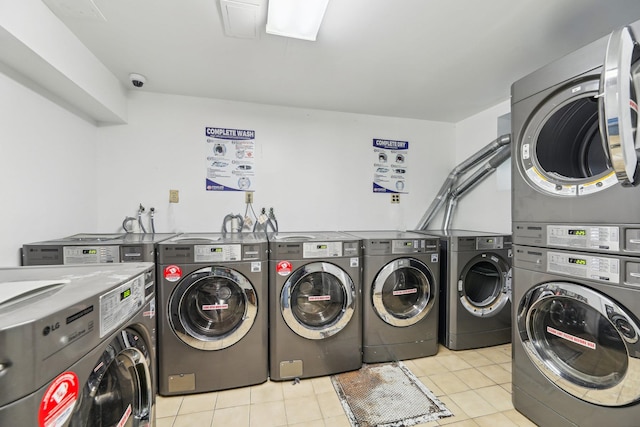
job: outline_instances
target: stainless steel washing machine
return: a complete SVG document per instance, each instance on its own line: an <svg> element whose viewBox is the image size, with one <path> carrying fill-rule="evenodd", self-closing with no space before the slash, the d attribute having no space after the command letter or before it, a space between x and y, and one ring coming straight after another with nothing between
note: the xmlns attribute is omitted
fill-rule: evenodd
<svg viewBox="0 0 640 427"><path fill-rule="evenodd" d="M640 193L637 154L640 132L636 132L638 111L637 90L640 86L640 49L633 35L640 36L640 20L538 70L514 83L512 87L512 127L513 133L512 166L512 202L513 238L515 244L530 244L530 238L539 234L543 241L549 239L558 228L580 224L576 233L591 233L582 244L584 249L615 244L624 252L640 253ZM583 234L569 234L575 240Z"/></svg>
<svg viewBox="0 0 640 427"><path fill-rule="evenodd" d="M374 363L403 360L431 356L438 352L438 306L440 263L439 239L435 237L430 238L418 233L393 231L359 231L348 233L362 240L363 271L362 290L363 343L363 363Z"/></svg>
<svg viewBox="0 0 640 427"><path fill-rule="evenodd" d="M514 309L513 350L513 399L514 407L537 424L543 426L617 427L638 425L640 412L640 273L640 258L616 256L514 245L514 283L513 287Z"/></svg>
<svg viewBox="0 0 640 427"><path fill-rule="evenodd" d="M270 258L269 262L270 274L270 376L272 380L281 380L321 376L358 369L362 366L362 325L360 295L361 291L361 240L345 233L335 232L305 232L301 233L276 233L269 236Z"/></svg>
<svg viewBox="0 0 640 427"><path fill-rule="evenodd" d="M187 233L158 244L158 314L158 341L159 393L163 395L177 395L234 388L262 383L268 379L268 251L267 238L248 233L217 234Z"/></svg>
<svg viewBox="0 0 640 427"><path fill-rule="evenodd" d="M0 269L0 377L0 426L108 426L147 427L155 424L154 402L155 342L155 272L152 263L130 263L123 264L79 266L26 267Z"/></svg>
<svg viewBox="0 0 640 427"><path fill-rule="evenodd" d="M155 262L156 244L177 235L173 233L115 233L111 234L93 233L82 233L54 240L24 244L22 250L22 262L24 266L41 265L65 265L126 262Z"/></svg>
<svg viewBox="0 0 640 427"><path fill-rule="evenodd" d="M462 230L425 230L424 233L440 237L441 245L440 307L439 326L439 341L448 348L454 350L471 349L508 343L511 339L511 270L512 248L511 236L489 232Z"/></svg>

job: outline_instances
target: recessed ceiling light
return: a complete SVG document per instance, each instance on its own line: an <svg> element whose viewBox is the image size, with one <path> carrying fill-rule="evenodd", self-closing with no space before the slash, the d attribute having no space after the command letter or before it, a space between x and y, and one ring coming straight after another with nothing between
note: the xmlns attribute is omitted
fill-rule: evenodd
<svg viewBox="0 0 640 427"><path fill-rule="evenodd" d="M295 38L312 41L316 40L317 34L325 13L329 0L269 0L266 30L267 33L282 36Z"/></svg>

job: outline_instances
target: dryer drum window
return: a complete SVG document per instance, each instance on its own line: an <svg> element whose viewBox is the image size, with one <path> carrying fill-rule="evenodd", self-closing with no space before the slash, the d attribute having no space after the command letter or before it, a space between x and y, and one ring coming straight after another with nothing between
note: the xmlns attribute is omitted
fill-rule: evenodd
<svg viewBox="0 0 640 427"><path fill-rule="evenodd" d="M355 308L355 286L352 280L346 272L337 266L327 262L315 262L303 266L295 270L288 278L283 286L280 297L280 308L282 317L289 328L299 336L309 339L324 339L339 333L351 321Z"/></svg>
<svg viewBox="0 0 640 427"><path fill-rule="evenodd" d="M570 101L551 114L544 123L538 135L536 143L536 156L542 170L549 174L557 175L561 179L582 179L597 176L605 172L609 169L599 127L598 100L591 94Z"/></svg>
<svg viewBox="0 0 640 427"><path fill-rule="evenodd" d="M217 350L229 347L244 337L255 321L258 303L255 291L250 282L241 274L233 270L213 267L200 270L188 276L176 287L169 301L172 327L181 340L192 347L207 350Z"/></svg>
<svg viewBox="0 0 640 427"><path fill-rule="evenodd" d="M434 305L437 285L429 268L421 261L411 258L401 258L386 264L378 273L372 284L371 303L378 317L387 324L398 327L405 327L414 325L424 319L432 309Z"/></svg>
<svg viewBox="0 0 640 427"><path fill-rule="evenodd" d="M541 104L529 119L522 136L518 138L517 159L521 174L533 188L547 194L569 197L601 191L618 182L609 162L600 127L599 103L597 98L599 89L599 76L595 75L592 79L574 83L555 92Z"/></svg>
<svg viewBox="0 0 640 427"><path fill-rule="evenodd" d="M622 406L640 400L640 389L636 386L640 375L640 359L636 358L639 332L637 320L621 306L607 297L586 287L568 283L550 283L532 288L521 301L517 317L519 335L528 356L540 371L553 383L572 395L588 402L606 406Z"/></svg>

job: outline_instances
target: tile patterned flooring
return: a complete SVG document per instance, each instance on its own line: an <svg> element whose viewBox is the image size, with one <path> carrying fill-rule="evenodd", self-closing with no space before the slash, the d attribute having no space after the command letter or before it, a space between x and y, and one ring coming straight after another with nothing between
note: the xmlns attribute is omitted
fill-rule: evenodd
<svg viewBox="0 0 640 427"><path fill-rule="evenodd" d="M350 425L331 382L330 376L310 379L304 379L294 386L292 381L266 383L254 386L222 391L182 396L166 397L158 396L156 405L157 427L329 427L349 427ZM511 399L511 345L506 345L463 351L451 351L441 345L438 354L425 358L402 361L446 406L455 416L419 425L419 427L446 426L455 427L523 427L536 425L514 409Z"/></svg>

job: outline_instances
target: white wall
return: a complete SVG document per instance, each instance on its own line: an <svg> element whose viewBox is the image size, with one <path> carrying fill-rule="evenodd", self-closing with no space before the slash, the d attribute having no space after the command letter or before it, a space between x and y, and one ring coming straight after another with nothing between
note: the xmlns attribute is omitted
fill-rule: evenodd
<svg viewBox="0 0 640 427"><path fill-rule="evenodd" d="M389 229L411 229L415 227L454 163L455 147L455 129L454 124L288 108L140 92L133 92L129 104L129 125L98 128L97 173L101 177L98 206L99 229L117 231L125 217L135 215L139 203L156 209L156 232L215 232L220 230L224 216L229 213L245 213L244 192L209 192L205 190L205 145L204 128L208 126L256 130L256 167L254 207L274 207L281 231ZM389 194L373 194L372 138L383 138L409 141L408 176L408 194L402 194L400 205L391 205ZM180 203L169 205L169 189L180 190Z"/></svg>
<svg viewBox="0 0 640 427"><path fill-rule="evenodd" d="M0 181L3 185L0 230L2 241L0 245L0 266L20 266L19 249L24 243L55 238L96 228L97 185L98 179L95 168L95 127L0 73Z"/></svg>
<svg viewBox="0 0 640 427"><path fill-rule="evenodd" d="M496 172L490 175L476 187L460 199L450 228L511 233L511 196L510 173L510 158L500 166ZM456 124L456 145L455 164L460 163L498 137L498 117L510 112L510 101L507 100L474 116L468 118Z"/></svg>

